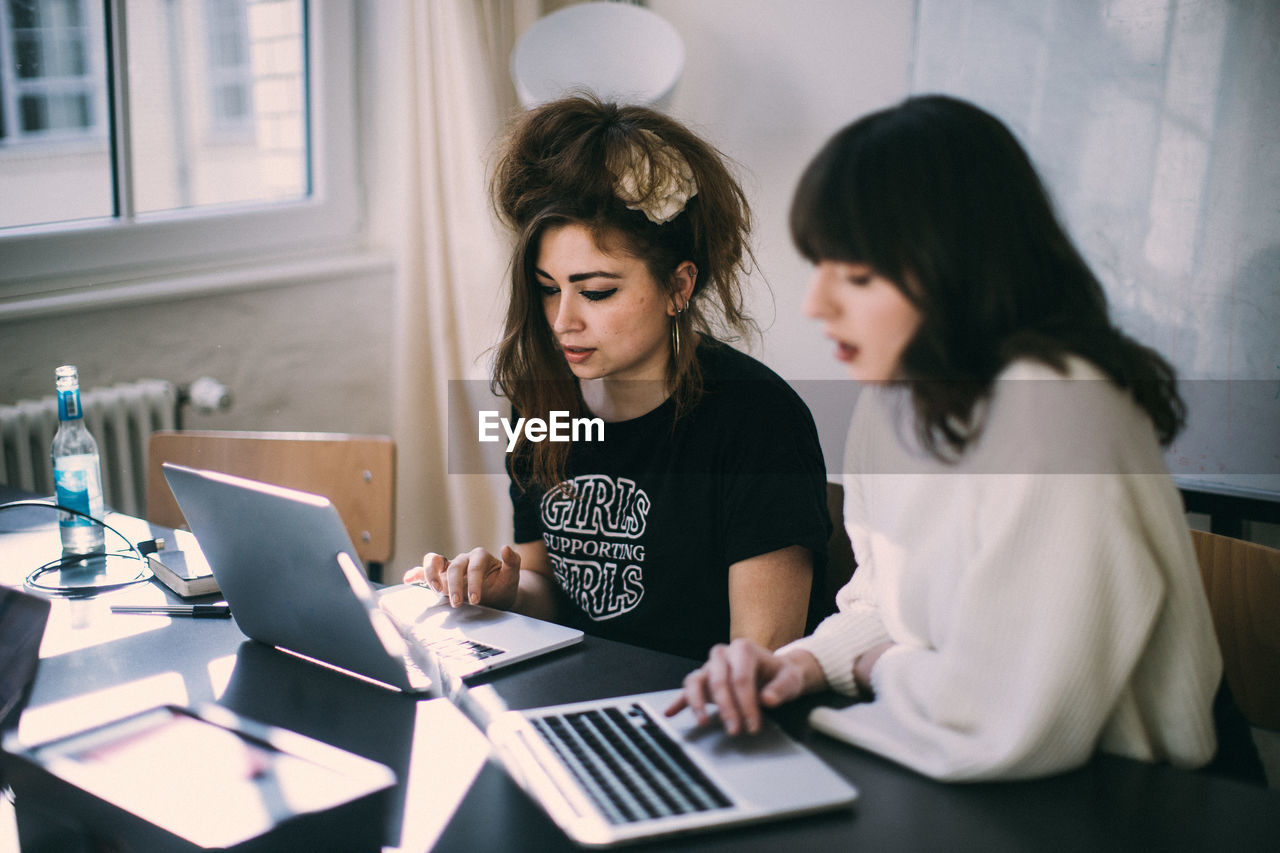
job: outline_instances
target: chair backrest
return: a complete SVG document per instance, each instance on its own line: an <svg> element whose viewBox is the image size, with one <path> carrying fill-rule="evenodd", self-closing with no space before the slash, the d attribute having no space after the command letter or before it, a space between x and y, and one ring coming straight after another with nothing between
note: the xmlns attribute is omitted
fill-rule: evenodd
<svg viewBox="0 0 1280 853"><path fill-rule="evenodd" d="M1225 677L1236 703L1251 725L1280 731L1280 550L1208 532L1192 530L1192 538L1224 660Z"/></svg>
<svg viewBox="0 0 1280 853"><path fill-rule="evenodd" d="M333 503L345 523L358 555L367 566L385 564L393 554L395 446L391 437L322 433L213 431L158 431L150 436L148 450L146 517L150 522L175 529L187 525L164 478L161 463L166 462L219 471L323 495Z"/></svg>

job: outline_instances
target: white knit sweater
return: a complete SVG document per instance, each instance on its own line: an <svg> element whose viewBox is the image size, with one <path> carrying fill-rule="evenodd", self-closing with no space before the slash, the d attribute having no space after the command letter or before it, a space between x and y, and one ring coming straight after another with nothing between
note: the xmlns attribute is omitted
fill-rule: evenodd
<svg viewBox="0 0 1280 853"><path fill-rule="evenodd" d="M857 655L887 639L894 643L872 669L874 701L839 710L820 707L810 717L814 727L936 778L948 780L1031 777L1079 766L1096 750L1195 767L1211 759L1216 747L1211 708L1222 665L1181 504L1146 414L1090 364L1073 358L1068 379L1037 362L1019 361L1003 373L985 410L982 435L957 464L946 465L919 450L904 389L864 388L851 426L845 464L845 520L859 565L851 580L837 595L838 610L811 635L788 645L814 653L834 689L856 694L851 668Z"/></svg>

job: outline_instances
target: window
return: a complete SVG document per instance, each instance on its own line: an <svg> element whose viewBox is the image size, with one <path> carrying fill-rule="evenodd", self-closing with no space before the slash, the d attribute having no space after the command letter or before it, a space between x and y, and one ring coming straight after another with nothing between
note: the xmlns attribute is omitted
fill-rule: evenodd
<svg viewBox="0 0 1280 853"><path fill-rule="evenodd" d="M140 267L168 270L339 247L356 239L359 223L354 136L354 1L347 0L0 0L0 279L0 297L31 294L124 278Z"/></svg>
<svg viewBox="0 0 1280 853"><path fill-rule="evenodd" d="M0 23L6 72L0 76L0 89L4 94L0 139L7 141L45 138L59 135L73 138L100 135L105 111L105 77L95 60L95 47L101 40L101 14L96 4L85 5L84 0L55 0L38 4L29 0L6 0L7 10Z"/></svg>
<svg viewBox="0 0 1280 853"><path fill-rule="evenodd" d="M210 124L214 130L243 129L250 124L253 112L252 99L254 73L250 58L250 40L245 3L240 0L206 0L210 113ZM271 41L292 47L298 43L287 34L271 36Z"/></svg>
<svg viewBox="0 0 1280 853"><path fill-rule="evenodd" d="M111 215L112 211L107 80L101 3L84 0L4 0L0 15L0 197L7 199L0 207L0 228L52 221Z"/></svg>

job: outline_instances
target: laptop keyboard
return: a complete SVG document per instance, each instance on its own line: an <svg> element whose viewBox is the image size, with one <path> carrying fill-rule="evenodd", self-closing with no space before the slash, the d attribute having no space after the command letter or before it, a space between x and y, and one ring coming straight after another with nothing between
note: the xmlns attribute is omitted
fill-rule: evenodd
<svg viewBox="0 0 1280 853"><path fill-rule="evenodd" d="M416 641L436 654L440 661L479 661L503 653L503 649L490 646L469 639L456 637L437 637L430 639L415 632L413 636ZM431 674L422 668L411 652L406 652L402 659L411 676L411 682L425 686L431 682Z"/></svg>
<svg viewBox="0 0 1280 853"><path fill-rule="evenodd" d="M482 660L503 653L504 649L491 646L463 637L452 636L442 637L433 637L428 635L414 635L427 649L445 659L456 660Z"/></svg>
<svg viewBox="0 0 1280 853"><path fill-rule="evenodd" d="M652 719L639 703L629 705L533 717L531 723L613 825L732 807L732 802Z"/></svg>

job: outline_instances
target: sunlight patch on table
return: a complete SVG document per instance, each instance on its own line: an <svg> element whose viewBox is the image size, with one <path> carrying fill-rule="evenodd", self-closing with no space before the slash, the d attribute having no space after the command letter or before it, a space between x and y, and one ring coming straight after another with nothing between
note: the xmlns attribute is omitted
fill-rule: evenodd
<svg viewBox="0 0 1280 853"><path fill-rule="evenodd" d="M21 744L30 745L42 743L85 730L154 707L167 704L186 706L190 701L183 677L177 671L171 671L66 699L28 708L24 712L17 732Z"/></svg>
<svg viewBox="0 0 1280 853"><path fill-rule="evenodd" d="M387 847L383 850L407 853L430 850L436 843L488 758L490 747L488 740L446 699L434 699L418 703L409 765L406 778L400 846Z"/></svg>
<svg viewBox="0 0 1280 853"><path fill-rule="evenodd" d="M127 614L115 614L110 611L110 603L125 603L124 599L106 596L85 599L54 599L49 621L40 650L40 658L50 658L139 635L166 627L172 620L166 616ZM126 603L144 605L168 603L160 589L153 589L155 595L131 595Z"/></svg>
<svg viewBox="0 0 1280 853"><path fill-rule="evenodd" d="M234 653L213 659L207 665L207 671L209 678L213 697L215 701L221 698L229 683L236 665L237 657Z"/></svg>

